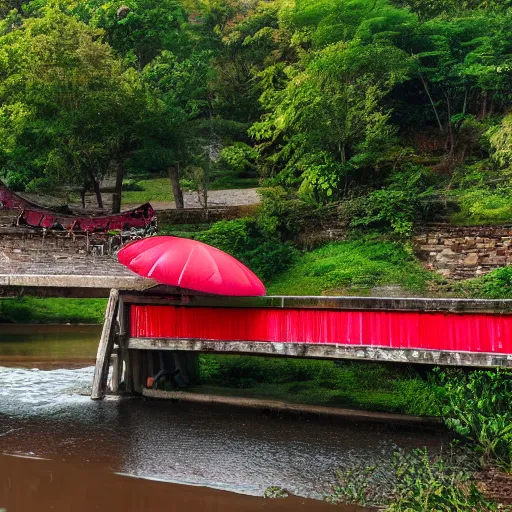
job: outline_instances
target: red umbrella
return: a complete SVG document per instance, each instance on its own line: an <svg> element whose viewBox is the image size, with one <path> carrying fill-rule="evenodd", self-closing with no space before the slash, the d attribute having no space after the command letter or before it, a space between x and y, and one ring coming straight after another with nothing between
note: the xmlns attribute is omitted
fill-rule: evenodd
<svg viewBox="0 0 512 512"><path fill-rule="evenodd" d="M213 294L236 296L258 296L265 295L266 291L264 285L256 275L238 260L223 251L198 241L170 236L157 236L139 240L131 243L122 248L118 254L118 261L141 276L154 279L160 283Z"/></svg>

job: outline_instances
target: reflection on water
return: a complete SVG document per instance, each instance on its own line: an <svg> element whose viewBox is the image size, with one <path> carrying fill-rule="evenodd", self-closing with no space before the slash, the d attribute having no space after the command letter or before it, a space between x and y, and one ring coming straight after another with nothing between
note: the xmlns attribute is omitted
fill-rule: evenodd
<svg viewBox="0 0 512 512"><path fill-rule="evenodd" d="M355 463L386 464L396 447L441 446L440 435L411 430L392 430L374 425L284 418L265 415L256 411L195 404L180 404L136 398L108 398L102 402L93 402L88 398L93 368L89 367L75 369L68 363L77 363L74 353L79 353L78 363L91 349L95 352L98 332L88 333L94 342L87 341L87 333L67 331L65 343L60 337L44 332L27 340L21 334L8 335L2 331L0 345L0 367L7 355L11 367L0 368L0 453L28 455L73 463L72 469L84 465L133 476L212 487L260 496L268 486L279 485L300 496L320 497L328 491L333 482L333 472L338 466L348 467ZM15 368L17 356L25 367L29 357L40 363L42 357L52 358L52 354L68 368L50 370ZM248 502L241 508L204 508L204 510L255 510ZM303 510L318 510L319 502L307 502L309 508ZM13 491L4 488L4 495L10 496ZM70 347L82 343L90 347ZM0 470L6 460L0 459Z"/></svg>
<svg viewBox="0 0 512 512"><path fill-rule="evenodd" d="M85 325L81 326L67 325L30 325L0 324L0 366L27 366L44 365L68 367L88 364L93 364L101 331L101 325Z"/></svg>

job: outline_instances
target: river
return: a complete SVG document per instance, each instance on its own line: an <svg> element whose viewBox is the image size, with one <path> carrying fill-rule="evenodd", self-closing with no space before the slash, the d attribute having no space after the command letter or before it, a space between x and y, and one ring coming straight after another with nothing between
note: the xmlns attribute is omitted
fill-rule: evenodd
<svg viewBox="0 0 512 512"><path fill-rule="evenodd" d="M358 464L386 464L396 449L428 446L438 450L444 440L439 433L362 423L283 417L243 409L132 398L107 397L103 402L93 402L88 398L93 370L92 366L100 331L98 326L13 326L0 324L0 507L10 512L47 511L134 510L210 511L297 510L309 511L338 510L349 512L363 509L355 507L334 507L320 500L334 484L334 469ZM281 500L262 499L263 492L270 486L280 486L298 497Z"/></svg>

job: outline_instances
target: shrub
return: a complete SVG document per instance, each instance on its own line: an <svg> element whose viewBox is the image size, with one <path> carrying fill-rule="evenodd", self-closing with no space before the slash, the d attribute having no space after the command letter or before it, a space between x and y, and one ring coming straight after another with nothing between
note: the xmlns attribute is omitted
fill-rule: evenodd
<svg viewBox="0 0 512 512"><path fill-rule="evenodd" d="M460 468L461 460L450 461L441 456L429 457L426 447L422 450L415 450L409 454L397 453L393 464L396 480L391 496L391 502L385 510L389 512L423 512L427 511L446 512L492 512L500 510L497 504L487 500L472 478L471 473L464 468Z"/></svg>
<svg viewBox="0 0 512 512"><path fill-rule="evenodd" d="M467 373L461 371L439 372L439 381L443 386L436 388L444 417L447 425L457 433L471 442L473 448L484 463L493 460L509 471L512 467L512 399L512 372L498 369L490 371L475 371Z"/></svg>
<svg viewBox="0 0 512 512"><path fill-rule="evenodd" d="M196 239L225 251L242 261L263 279L268 279L288 268L296 260L297 250L290 245L285 244L261 231L254 220L246 218L227 221L220 221L216 223L209 229L197 235Z"/></svg>
<svg viewBox="0 0 512 512"><path fill-rule="evenodd" d="M54 181L49 178L33 178L26 186L25 191L29 193L40 192L50 192L55 191L56 185Z"/></svg>
<svg viewBox="0 0 512 512"><path fill-rule="evenodd" d="M472 280L465 283L464 287L469 291L471 295L479 296L487 298L512 298L512 266L499 268L481 277Z"/></svg>
<svg viewBox="0 0 512 512"><path fill-rule="evenodd" d="M346 206L347 214L352 217L351 226L355 227L374 228L389 230L400 237L409 237L412 233L413 223L421 214L422 208L420 199L432 192L428 186L430 178L422 167L406 166L404 168L396 172L391 176L388 186L372 192L366 196L354 199Z"/></svg>
<svg viewBox="0 0 512 512"><path fill-rule="evenodd" d="M144 187L138 183L138 181L134 179L124 179L122 185L122 191L144 191Z"/></svg>
<svg viewBox="0 0 512 512"><path fill-rule="evenodd" d="M257 214L257 225L262 232L269 236L278 238L282 241L287 241L296 239L297 235L312 221L320 221L324 218L331 216L336 212L335 208L327 207L320 207L316 204L304 201L293 197L281 187L274 187L270 188L260 189L261 202Z"/></svg>
<svg viewBox="0 0 512 512"><path fill-rule="evenodd" d="M474 224L500 222L506 222L512 220L512 212L510 187L508 182L499 187L492 187L482 186L466 189L457 195L460 211L454 215L451 220L455 223L464 224Z"/></svg>
<svg viewBox="0 0 512 512"><path fill-rule="evenodd" d="M453 453L448 457L441 455L430 456L426 448L409 452L401 451L396 452L391 463L384 462L376 466L338 470L336 474L338 482L331 494L326 497L329 502L379 507L387 512L425 512L429 511L444 512L492 512L501 510L498 505L487 500L473 479L470 460L463 452Z"/></svg>

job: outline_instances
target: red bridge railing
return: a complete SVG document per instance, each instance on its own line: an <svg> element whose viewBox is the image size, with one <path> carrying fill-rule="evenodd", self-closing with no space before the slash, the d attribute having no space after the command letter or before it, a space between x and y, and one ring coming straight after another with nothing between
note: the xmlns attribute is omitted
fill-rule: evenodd
<svg viewBox="0 0 512 512"><path fill-rule="evenodd" d="M168 296L141 296L125 296L129 314L129 348L211 351L267 354L309 357L367 359L478 366L512 366L512 301L437 299L392 299L336 297L268 297L248 299L232 299L208 297Z"/></svg>

